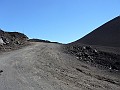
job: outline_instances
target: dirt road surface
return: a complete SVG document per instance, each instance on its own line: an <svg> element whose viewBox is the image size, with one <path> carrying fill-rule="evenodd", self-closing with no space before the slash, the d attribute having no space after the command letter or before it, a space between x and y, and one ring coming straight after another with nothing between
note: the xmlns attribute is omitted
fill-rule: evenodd
<svg viewBox="0 0 120 90"><path fill-rule="evenodd" d="M114 74L105 70L99 69L86 64L79 61L74 57L61 51L61 46L60 44L48 43L37 42L32 44L32 45L19 50L12 51L3 53L0 56L0 70L2 70L0 73L0 90L120 90L120 78L119 74Z"/></svg>

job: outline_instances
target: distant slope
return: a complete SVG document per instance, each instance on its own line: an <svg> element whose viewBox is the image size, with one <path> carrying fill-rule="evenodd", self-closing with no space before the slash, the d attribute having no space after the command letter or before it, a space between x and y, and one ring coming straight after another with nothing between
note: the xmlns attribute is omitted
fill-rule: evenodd
<svg viewBox="0 0 120 90"><path fill-rule="evenodd" d="M30 39L27 41L34 42L41 42L52 43L56 43L61 44L58 42L53 42L48 40L36 39L32 38L34 39Z"/></svg>
<svg viewBox="0 0 120 90"><path fill-rule="evenodd" d="M115 18L106 23L93 31L87 35L80 39L72 43L79 43L91 45L96 45L105 46L116 47L120 47L120 16L119 16Z"/></svg>

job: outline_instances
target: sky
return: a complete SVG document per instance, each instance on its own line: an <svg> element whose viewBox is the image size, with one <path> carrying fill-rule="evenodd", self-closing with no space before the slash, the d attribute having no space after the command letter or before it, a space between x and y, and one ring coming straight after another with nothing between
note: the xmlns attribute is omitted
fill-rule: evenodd
<svg viewBox="0 0 120 90"><path fill-rule="evenodd" d="M81 38L85 35L110 20L120 15L120 0L0 0L0 28L3 30L7 31L11 31L20 32L25 34L30 38L36 38L53 41L63 43L69 43Z"/></svg>

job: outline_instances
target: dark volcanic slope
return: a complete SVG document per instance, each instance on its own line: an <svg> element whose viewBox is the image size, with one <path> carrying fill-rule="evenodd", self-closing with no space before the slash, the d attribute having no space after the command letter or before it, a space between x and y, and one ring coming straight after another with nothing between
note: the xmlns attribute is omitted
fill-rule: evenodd
<svg viewBox="0 0 120 90"><path fill-rule="evenodd" d="M69 53L76 56L78 60L83 61L97 65L101 65L106 67L110 69L112 69L119 70L120 72L120 16L117 17L101 26L90 33L82 38L72 43L68 44L66 50L68 50L68 54ZM118 50L118 52L115 51Z"/></svg>
<svg viewBox="0 0 120 90"><path fill-rule="evenodd" d="M120 16L117 17L101 26L90 33L82 38L74 42L75 43L81 43L91 45L96 45L105 46L116 47L120 47Z"/></svg>

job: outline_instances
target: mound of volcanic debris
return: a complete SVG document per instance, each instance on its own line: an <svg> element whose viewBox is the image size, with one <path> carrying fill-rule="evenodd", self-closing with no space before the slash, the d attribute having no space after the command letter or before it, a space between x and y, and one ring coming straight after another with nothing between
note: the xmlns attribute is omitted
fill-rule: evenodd
<svg viewBox="0 0 120 90"><path fill-rule="evenodd" d="M120 71L120 55L115 54L111 53L103 52L104 51L99 51L95 49L90 46L82 46L75 44L77 45L73 45L69 44L64 47L66 51L65 52L73 55L76 56L77 59L81 61L84 61L93 65L99 65L104 67L107 68L118 71L119 69Z"/></svg>
<svg viewBox="0 0 120 90"><path fill-rule="evenodd" d="M28 41L27 43L28 37L27 36L21 33L17 32L6 32L2 30L0 30L0 52L10 50L19 49L21 47L28 45Z"/></svg>

